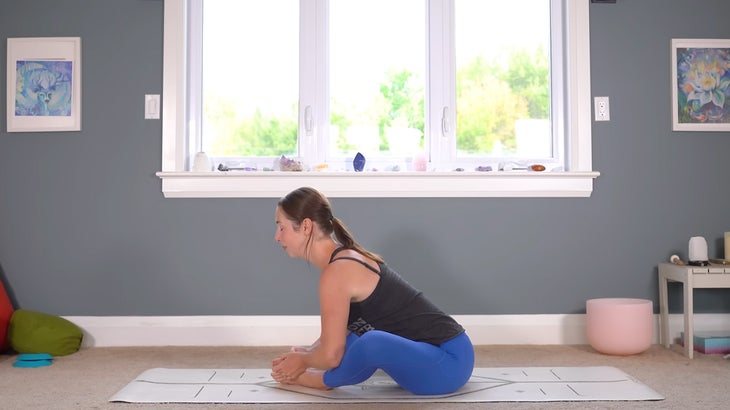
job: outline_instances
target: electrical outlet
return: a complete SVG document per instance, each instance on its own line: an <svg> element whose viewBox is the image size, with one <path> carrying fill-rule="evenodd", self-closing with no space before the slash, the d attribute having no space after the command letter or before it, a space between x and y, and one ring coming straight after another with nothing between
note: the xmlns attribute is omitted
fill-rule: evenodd
<svg viewBox="0 0 730 410"><path fill-rule="evenodd" d="M594 97L595 121L610 121L610 116L609 97Z"/></svg>

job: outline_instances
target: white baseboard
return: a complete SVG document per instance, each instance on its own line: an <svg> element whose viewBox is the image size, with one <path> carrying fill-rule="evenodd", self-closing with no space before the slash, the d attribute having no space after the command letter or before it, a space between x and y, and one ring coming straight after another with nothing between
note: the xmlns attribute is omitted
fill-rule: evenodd
<svg viewBox="0 0 730 410"><path fill-rule="evenodd" d="M319 316L65 316L84 331L83 347L138 346L286 346L310 344L319 337ZM584 314L553 314L549 315L454 315L455 319L463 325L475 345L523 344L532 345L571 344L587 344ZM696 314L694 318L695 330L730 330L730 314ZM670 338L677 338L683 328L683 315L673 314L669 318ZM658 315L654 316L654 343L658 342Z"/></svg>

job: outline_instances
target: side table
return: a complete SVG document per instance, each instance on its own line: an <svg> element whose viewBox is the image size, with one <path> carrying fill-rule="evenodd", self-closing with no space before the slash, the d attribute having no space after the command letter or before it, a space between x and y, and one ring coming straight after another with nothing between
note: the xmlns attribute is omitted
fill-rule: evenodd
<svg viewBox="0 0 730 410"><path fill-rule="evenodd" d="M683 284L684 343L685 355L692 360L694 351L693 310L693 290L700 288L730 288L730 265L690 266L682 266L669 263L660 263L658 267L660 316L660 343L669 349L671 342L669 337L668 318L668 281L679 282Z"/></svg>

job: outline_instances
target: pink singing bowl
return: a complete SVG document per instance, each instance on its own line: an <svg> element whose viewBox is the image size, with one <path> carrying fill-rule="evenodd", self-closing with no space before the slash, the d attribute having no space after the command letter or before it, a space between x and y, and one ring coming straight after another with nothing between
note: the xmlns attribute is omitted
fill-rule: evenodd
<svg viewBox="0 0 730 410"><path fill-rule="evenodd" d="M640 353L646 350L651 346L653 339L653 306L651 300L624 298L601 298L588 300L586 304L587 338L590 344L596 351L607 354L627 356Z"/></svg>

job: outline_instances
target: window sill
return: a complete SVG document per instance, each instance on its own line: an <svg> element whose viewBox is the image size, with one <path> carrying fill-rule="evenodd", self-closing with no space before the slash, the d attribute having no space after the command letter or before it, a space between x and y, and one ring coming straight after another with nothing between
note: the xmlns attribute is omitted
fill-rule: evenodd
<svg viewBox="0 0 730 410"><path fill-rule="evenodd" d="M365 172L361 173L347 172L247 172L235 171L217 172L160 172L156 174L162 181L162 193L167 198L279 198L300 186L313 186L329 197L590 197L593 189L593 180L601 174L597 172L529 172L525 171L493 172Z"/></svg>

